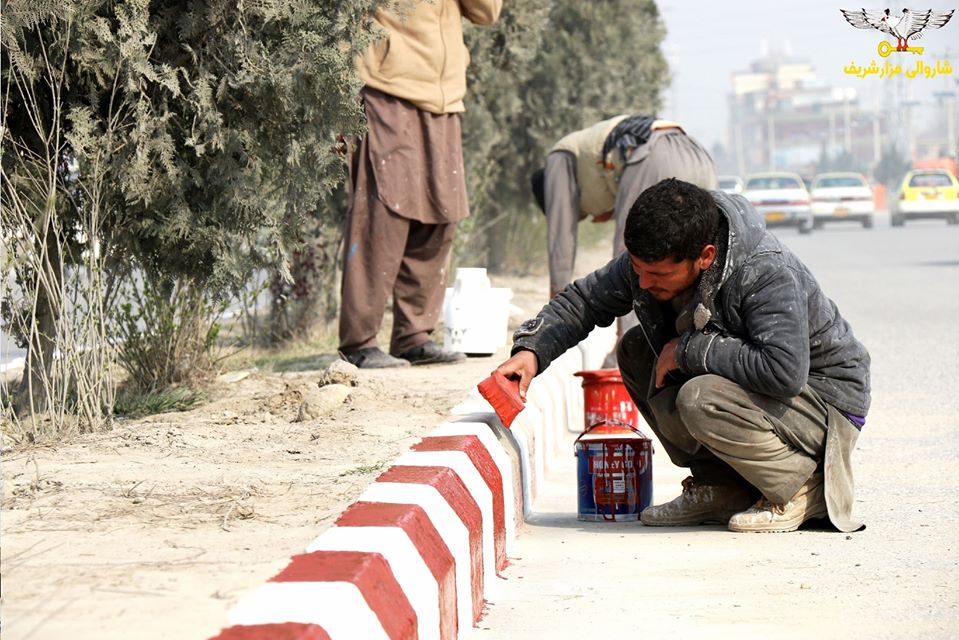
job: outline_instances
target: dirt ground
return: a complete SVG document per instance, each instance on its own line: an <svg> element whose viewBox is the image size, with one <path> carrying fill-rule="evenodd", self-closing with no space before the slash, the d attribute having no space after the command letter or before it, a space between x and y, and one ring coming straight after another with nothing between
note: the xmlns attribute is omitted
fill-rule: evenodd
<svg viewBox="0 0 959 640"><path fill-rule="evenodd" d="M113 639L134 637L145 639L210 637L226 624L227 612L243 595L275 574L338 516L390 462L449 416L449 411L508 354L505 346L498 354L455 365L359 372L359 383L348 400L331 413L313 420L295 421L303 395L336 356L317 353L312 369L294 372L255 371L233 383L222 377L210 394L211 401L191 411L120 421L114 430L54 446L3 449L2 456L2 625L4 639ZM509 286L514 292L511 327L536 312L548 295L546 275L493 279L493 286ZM607 244L584 254L579 260L581 273L604 262L610 249Z"/></svg>

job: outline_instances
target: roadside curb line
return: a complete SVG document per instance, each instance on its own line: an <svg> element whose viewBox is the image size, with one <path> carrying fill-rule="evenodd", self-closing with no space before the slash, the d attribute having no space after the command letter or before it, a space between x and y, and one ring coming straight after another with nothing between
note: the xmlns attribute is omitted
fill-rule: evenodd
<svg viewBox="0 0 959 640"><path fill-rule="evenodd" d="M229 626L210 640L414 640L463 640L482 616L485 603L496 596L498 574L506 567L516 536L537 494L537 480L550 470L563 443L557 424L576 432L584 419L580 380L571 375L578 370L598 368L615 343L615 328L595 329L588 338L552 363L530 386L526 407L507 430L474 388L466 400L452 409L452 416L398 458L334 522L274 577L242 598L229 614Z"/></svg>

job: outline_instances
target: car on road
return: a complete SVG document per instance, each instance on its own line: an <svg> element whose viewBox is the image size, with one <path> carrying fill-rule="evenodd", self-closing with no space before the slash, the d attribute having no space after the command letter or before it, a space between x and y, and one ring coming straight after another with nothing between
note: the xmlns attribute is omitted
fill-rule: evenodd
<svg viewBox="0 0 959 640"><path fill-rule="evenodd" d="M831 172L816 175L812 183L811 192L811 205L814 228L821 228L826 222L839 221L851 221L860 223L865 228L872 228L874 224L874 193L868 181L862 174L851 172Z"/></svg>
<svg viewBox="0 0 959 640"><path fill-rule="evenodd" d="M925 219L945 219L950 224L959 224L959 180L946 169L922 169L908 172L901 183L899 195L891 212L891 226L903 226L906 220Z"/></svg>
<svg viewBox="0 0 959 640"><path fill-rule="evenodd" d="M741 194L743 190L743 181L739 176L729 175L721 175L717 177L718 189L730 194Z"/></svg>
<svg viewBox="0 0 959 640"><path fill-rule="evenodd" d="M796 226L801 234L812 232L813 224L809 193L801 177L797 174L784 172L770 172L750 175L745 182L743 194L754 206L764 218L768 227L785 226Z"/></svg>

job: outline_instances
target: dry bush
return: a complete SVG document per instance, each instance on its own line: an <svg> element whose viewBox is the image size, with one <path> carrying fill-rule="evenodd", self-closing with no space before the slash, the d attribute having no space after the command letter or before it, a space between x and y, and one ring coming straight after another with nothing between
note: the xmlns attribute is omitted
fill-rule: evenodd
<svg viewBox="0 0 959 640"><path fill-rule="evenodd" d="M68 82L64 43L73 31L69 14L57 22L44 37L27 42L33 33L31 20L17 23L18 14L5 18L3 43L7 62L4 69L2 144L2 205L0 216L3 327L27 352L22 380L1 390L3 434L15 441L34 441L105 428L110 425L114 388L112 377L113 352L107 337L107 312L112 288L101 243L105 235L103 193L105 170L112 135L100 136L95 149L86 158L82 173L78 170L76 150L85 146L88 132L78 123L68 132L63 125L69 118L62 96Z"/></svg>

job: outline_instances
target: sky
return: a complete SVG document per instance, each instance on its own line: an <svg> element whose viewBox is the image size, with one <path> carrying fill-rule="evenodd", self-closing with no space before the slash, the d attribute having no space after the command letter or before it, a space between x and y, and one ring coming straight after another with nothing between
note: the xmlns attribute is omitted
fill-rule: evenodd
<svg viewBox="0 0 959 640"><path fill-rule="evenodd" d="M899 13L904 5L862 5L862 0L841 3L812 0L793 2L774 0L730 0L723 2L700 0L658 0L658 5L668 32L663 47L671 68L672 85L666 92L665 107L660 115L682 122L688 132L710 148L715 142L726 143L727 103L732 73L747 70L751 62L761 57L763 51L781 51L805 59L812 64L821 83L830 86L855 88L860 92L862 105L878 108L890 81L876 77L859 78L845 75L842 70L852 62L864 67L874 59L883 64L875 48L883 36L878 31L855 29L846 22L838 9L891 9L893 14ZM951 91L959 93L959 17L958 13L942 29L926 31L921 40L909 43L926 47L923 57L927 62L947 59L955 70L951 77L916 78L909 81L914 99L920 103L917 111L932 110L935 99L933 92ZM943 10L959 8L959 0L952 0L952 4L925 3L909 8Z"/></svg>

